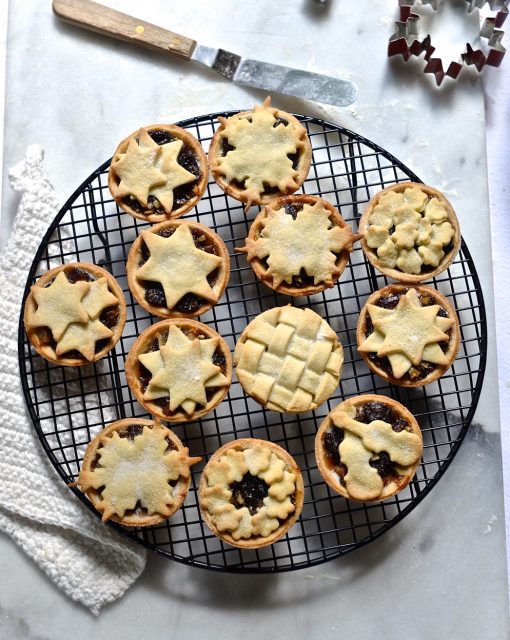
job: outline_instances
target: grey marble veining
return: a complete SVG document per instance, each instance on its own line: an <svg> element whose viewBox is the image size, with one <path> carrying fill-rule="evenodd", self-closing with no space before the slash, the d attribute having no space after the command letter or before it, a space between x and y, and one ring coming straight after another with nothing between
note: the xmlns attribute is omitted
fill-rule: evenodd
<svg viewBox="0 0 510 640"><path fill-rule="evenodd" d="M314 115L350 128L383 146L410 167L420 178L445 192L455 206L482 283L488 311L489 349L486 379L475 420L456 458L433 492L403 522L364 549L314 569L272 576L239 576L205 572L150 555L145 574L120 601L108 607L97 619L65 598L5 536L0 536L0 561L5 579L0 581L0 638L52 640L118 636L132 638L157 636L247 638L274 635L297 638L314 637L392 638L400 634L411 640L438 638L479 638L501 640L508 637L508 624L501 472L494 341L490 244L485 156L484 107L480 85L473 72L437 92L432 79L417 73L418 60L403 66L399 60L386 61L386 45L397 11L394 0L374 0L362 11L357 0L333 0L324 12L305 0L277 4L262 0L247 14L245 3L226 0L151 1L141 5L133 0L109 0L110 5L195 38L206 45L218 45L240 54L353 79L360 87L359 101L344 111L279 96L273 100L284 109ZM11 0L7 68L5 168L20 160L28 143L39 142L46 148L46 168L63 203L81 181L110 155L120 139L143 124L166 122L219 110L245 108L264 98L263 92L248 91L218 79L215 73L57 23L46 0L29 3ZM16 208L16 197L4 182L1 242L5 239Z"/></svg>

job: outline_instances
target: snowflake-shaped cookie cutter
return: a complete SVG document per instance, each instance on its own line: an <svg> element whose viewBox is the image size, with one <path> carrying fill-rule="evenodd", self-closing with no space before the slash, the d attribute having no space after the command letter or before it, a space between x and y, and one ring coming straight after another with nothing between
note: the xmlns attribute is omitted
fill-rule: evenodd
<svg viewBox="0 0 510 640"><path fill-rule="evenodd" d="M426 63L423 72L434 74L438 87L443 81L446 75L455 80L464 66L474 65L480 73L485 66L499 67L506 51L502 43L504 32L500 29L510 11L508 7L510 0L465 0L467 7L467 12L471 13L474 9L482 9L487 3L491 10L496 12L494 16L486 18L479 33L479 37L486 40L489 48L487 55L480 49L473 49L470 43L466 43L466 50L460 54L462 62L451 61L445 71L442 58L432 56L435 50L430 34L421 40L419 32L419 15L412 12L411 8L416 4L417 0L399 0L400 14L400 19L395 22L396 30L390 37L388 45L388 58L400 54L406 63L413 56L419 57L423 52ZM420 0L423 5L430 5L434 11L438 10L439 0Z"/></svg>

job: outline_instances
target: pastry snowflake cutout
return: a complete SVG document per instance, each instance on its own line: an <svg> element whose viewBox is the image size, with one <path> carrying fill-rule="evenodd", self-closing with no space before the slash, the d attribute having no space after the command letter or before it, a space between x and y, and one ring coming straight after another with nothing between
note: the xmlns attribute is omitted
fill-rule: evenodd
<svg viewBox="0 0 510 640"><path fill-rule="evenodd" d="M172 236L166 237L144 230L141 235L150 252L150 258L136 272L136 279L158 282L162 285L165 294L166 306L171 310L185 294L191 293L213 302L217 301L218 297L207 281L207 276L221 264L221 258L196 247L190 230L186 223L178 226Z"/></svg>
<svg viewBox="0 0 510 640"><path fill-rule="evenodd" d="M284 207L275 211L270 206L266 206L267 216L263 221L263 227L258 238L254 240L250 238L246 238L246 246L238 250L245 252L249 261L255 258L267 259L268 268L266 274L272 278L275 288L284 281L291 284L294 277L299 275L303 268L307 275L314 278L314 284L333 282L340 272L337 263L339 254L343 251L352 249L352 244L356 237L349 226L341 227L332 225L330 218L332 213L319 200L314 205L304 204L302 210L298 212L295 219L287 213Z"/></svg>
<svg viewBox="0 0 510 640"><path fill-rule="evenodd" d="M333 425L343 430L344 436L339 446L339 453L341 461L347 468L347 472L343 479L350 497L356 500L375 500L381 497L384 489L384 483L383 479L375 467L369 464L376 454L386 452L395 466L397 473L405 474L408 468L414 465L419 461L422 451L422 442L420 437L414 433L405 430L397 432L393 430L391 425L381 420L375 420L367 424L355 420L344 411L334 411L330 414Z"/></svg>
<svg viewBox="0 0 510 640"><path fill-rule="evenodd" d="M150 372L152 377L143 395L144 400L153 400L170 396L170 410L173 411L180 407L189 415L193 414L197 405L207 405L206 389L210 387L220 387L228 385L228 380L221 372L220 367L211 362L219 343L219 338L197 339L190 340L176 325L170 325L168 332L168 338L164 344L160 341L160 349L138 355L139 360Z"/></svg>
<svg viewBox="0 0 510 640"><path fill-rule="evenodd" d="M190 467L202 458L190 458L188 448L168 450L167 429L144 427L142 433L132 439L120 436L117 431L102 441L103 446L97 449L98 463L93 469L82 469L78 483L84 492L91 489L100 490L101 498L96 505L97 509L102 512L102 520L106 521L114 515L123 518L126 511L135 509L138 504L147 511L148 515L158 514L165 517L173 514L175 502L179 501L179 496L174 495L174 488L170 483L190 476Z"/></svg>
<svg viewBox="0 0 510 640"><path fill-rule="evenodd" d="M417 186L406 188L403 192L389 191L381 196L368 219L368 226L365 232L365 239L369 248L375 250L381 267L399 270L407 274L417 275L421 273L423 266L437 268L445 255L444 248L450 244L455 236L455 231L448 218L448 212L445 204L435 197L430 197Z"/></svg>
<svg viewBox="0 0 510 640"><path fill-rule="evenodd" d="M285 461L280 458L268 447L255 445L242 451L231 449L227 450L224 455L208 464L205 471L206 486L202 490L201 505L210 515L214 525L219 532L228 532L234 540L248 539L254 536L267 537L281 526L282 522L296 509L292 498L296 491L296 474L288 470ZM267 495L258 499L258 504L251 500L247 506L242 506L249 495L243 496L243 492L236 489L239 483L247 482L253 478L258 478L266 488Z"/></svg>
<svg viewBox="0 0 510 640"><path fill-rule="evenodd" d="M358 347L359 351L366 353L375 353L380 357L387 356L391 366L393 375L397 379L401 378L413 366L419 365L423 361L446 366L450 360L441 348L440 342L448 342L449 336L445 332L453 326L455 322L453 318L438 316L441 306L437 305L422 306L417 290L410 288L406 294L401 296L397 305L394 309L387 309L368 303L366 307L375 330Z"/></svg>

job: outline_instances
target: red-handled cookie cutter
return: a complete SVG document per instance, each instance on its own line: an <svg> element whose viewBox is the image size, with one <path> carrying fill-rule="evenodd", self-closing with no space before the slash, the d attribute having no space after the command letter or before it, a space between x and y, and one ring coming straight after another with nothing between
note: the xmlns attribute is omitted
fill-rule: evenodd
<svg viewBox="0 0 510 640"><path fill-rule="evenodd" d="M480 73L485 66L499 67L506 51L502 43L504 33L500 28L503 24L509 12L508 7L510 0L465 0L467 7L467 12L471 13L474 9L482 9L487 3L491 10L496 12L494 16L485 19L479 34L480 38L487 40L488 52L484 53L481 49L474 49L470 43L466 43L466 48L460 55L462 62L451 61L445 71L442 58L432 57L435 50L430 34L422 39L419 33L419 15L410 11L418 0L399 0L400 14L400 19L395 22L396 30L390 37L388 47L388 58L400 54L406 63L413 56L419 57L423 52L426 64L422 72L434 74L438 87L443 81L446 75L455 80L464 66L474 65ZM435 12L438 8L438 0L420 0L423 5L430 5Z"/></svg>

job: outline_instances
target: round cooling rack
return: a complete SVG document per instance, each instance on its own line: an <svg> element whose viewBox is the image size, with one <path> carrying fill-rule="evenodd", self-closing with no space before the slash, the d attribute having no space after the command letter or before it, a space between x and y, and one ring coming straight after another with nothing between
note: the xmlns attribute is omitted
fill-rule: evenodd
<svg viewBox="0 0 510 640"><path fill-rule="evenodd" d="M195 455L205 460L194 468L191 487L183 508L161 525L142 529L127 529L113 523L109 524L131 539L163 555L188 564L213 569L242 572L272 572L296 569L318 564L351 551L377 538L407 515L436 484L455 455L471 422L480 394L486 362L486 320L482 293L473 261L464 242L452 267L431 281L455 305L461 324L461 348L452 368L436 382L417 390L393 386L372 374L355 349L357 316L371 292L387 284L387 279L372 268L357 245L338 284L317 295L294 299L277 294L258 280L244 257L233 250L242 245L258 209L243 213L242 204L228 197L211 180L203 199L184 218L196 220L215 230L224 239L231 256L231 277L225 293L216 306L199 318L225 338L231 349L248 322L264 310L289 303L301 307L311 307L335 329L344 347L345 361L340 385L333 397L313 413L285 414L267 411L244 393L236 379L223 403L199 421L171 427ZM149 315L132 297L128 289L125 264L131 243L147 224L119 211L107 188L108 160L77 189L57 216L42 241L29 274L25 294L36 279L50 267L77 260L97 264L112 272L123 288L129 309L124 334L114 350L95 364L74 368L55 366L37 355L27 340L21 318L19 326L19 358L23 389L28 409L44 449L64 482L76 480L87 444L106 424L121 418L146 415L127 387L123 362L138 334L160 318ZM285 537L271 546L257 550L240 550L223 543L210 532L201 518L197 502L200 473L214 451L229 440L247 437L268 439L288 449L302 469L305 485L305 501L301 517ZM419 421L424 437L424 456L413 481L403 492L381 503L365 504L351 502L331 492L318 473L314 453L314 438L321 420L340 400L362 393L378 393L390 396L406 405ZM377 145L341 127L314 118L298 116L308 131L313 149L312 169L301 191L322 196L333 203L355 228L366 204L377 191L396 182L419 179L407 167ZM198 138L206 150L218 124L217 116L233 113L205 115L177 123ZM89 502L76 488L72 491L98 516Z"/></svg>

